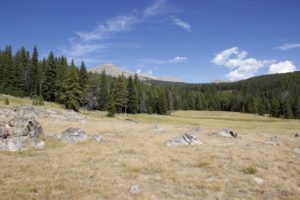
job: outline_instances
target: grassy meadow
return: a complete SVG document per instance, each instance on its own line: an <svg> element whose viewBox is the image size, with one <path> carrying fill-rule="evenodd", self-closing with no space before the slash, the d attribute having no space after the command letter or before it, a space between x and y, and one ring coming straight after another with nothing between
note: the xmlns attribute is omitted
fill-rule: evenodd
<svg viewBox="0 0 300 200"><path fill-rule="evenodd" d="M86 120L80 122L46 118L37 119L43 126L45 133L46 148L42 150L32 150L12 153L0 152L0 199L103 199L111 200L122 199L221 199L229 200L240 199L249 199L295 200L300 199L300 161L294 158L293 147L300 147L300 139L293 137L295 133L300 131L300 120L286 120L239 113L199 111L177 111L168 116L162 116L142 114L138 115L118 115L114 118L107 118L103 112L97 112L81 111L86 116ZM63 144L52 136L60 133L68 127L74 127L81 128L89 134L100 134L106 139L106 143L86 142L74 145ZM203 144L191 146L181 146L165 147L164 142L169 139L192 130L197 127L204 129L195 135ZM213 136L208 134L223 128L233 129L239 134L237 139ZM263 142L273 136L278 136L281 140L281 145L268 145ZM31 104L31 99L11 98L11 105L25 104ZM142 192L132 195L129 191L131 186L136 184L140 185ZM45 107L62 109L58 105L46 103ZM265 181L258 185L254 179L258 177ZM10 118L0 117L2 121ZM2 95L0 101L4 102ZM5 105L1 103L0 109Z"/></svg>

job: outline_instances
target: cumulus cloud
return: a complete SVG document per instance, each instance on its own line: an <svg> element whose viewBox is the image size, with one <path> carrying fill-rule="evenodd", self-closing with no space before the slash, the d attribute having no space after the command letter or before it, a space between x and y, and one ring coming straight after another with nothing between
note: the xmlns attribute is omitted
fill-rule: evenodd
<svg viewBox="0 0 300 200"><path fill-rule="evenodd" d="M269 70L269 74L282 73L292 72L297 70L295 65L294 65L292 61L286 60L287 61L280 62L270 65Z"/></svg>
<svg viewBox="0 0 300 200"><path fill-rule="evenodd" d="M183 19L180 19L174 16L171 16L171 19L173 24L178 26L182 28L191 33L192 33L191 25L187 22L182 20Z"/></svg>
<svg viewBox="0 0 300 200"><path fill-rule="evenodd" d="M276 49L283 51L295 48L299 48L300 47L300 43L287 43L285 44L284 44L275 48Z"/></svg>
<svg viewBox="0 0 300 200"><path fill-rule="evenodd" d="M217 65L222 65L230 69L231 70L226 76L230 81L234 81L249 78L255 75L256 72L263 67L267 65L275 62L275 60L259 60L255 58L247 58L248 54L246 51L242 51L237 47L233 47L228 49L227 49L219 53L212 59L212 63L213 63Z"/></svg>

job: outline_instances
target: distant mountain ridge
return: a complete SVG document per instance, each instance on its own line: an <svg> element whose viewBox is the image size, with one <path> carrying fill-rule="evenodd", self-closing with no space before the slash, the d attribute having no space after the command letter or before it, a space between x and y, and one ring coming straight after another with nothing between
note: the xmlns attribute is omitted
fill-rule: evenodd
<svg viewBox="0 0 300 200"><path fill-rule="evenodd" d="M133 75L137 74L140 80L145 81L149 81L153 80L171 82L183 82L183 81L175 77L156 77L149 74L143 73L137 73L129 71L128 71L110 63L109 64L105 64L95 67L88 69L88 71L95 73L99 73L100 75L104 70L106 74L115 77L117 77L122 75L127 78L130 76L135 76Z"/></svg>

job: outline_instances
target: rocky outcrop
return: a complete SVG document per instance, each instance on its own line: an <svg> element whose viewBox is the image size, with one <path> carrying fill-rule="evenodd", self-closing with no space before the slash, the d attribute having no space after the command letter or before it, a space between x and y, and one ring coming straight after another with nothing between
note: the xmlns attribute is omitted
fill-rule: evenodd
<svg viewBox="0 0 300 200"><path fill-rule="evenodd" d="M40 117L47 118L51 118L57 120L61 120L80 121L84 121L85 118L86 117L73 111L66 111L55 109L51 109L40 107L33 106L29 105L22 105L20 106L10 106L2 108L1 108L0 112L0 116L10 117L14 117L19 116L27 118L36 118Z"/></svg>
<svg viewBox="0 0 300 200"><path fill-rule="evenodd" d="M218 136L232 138L230 137L236 138L238 137L238 133L234 131L226 129L221 129L223 130L220 130L216 132L210 134L210 135L214 135Z"/></svg>
<svg viewBox="0 0 300 200"><path fill-rule="evenodd" d="M42 149L45 147L45 143L39 140L38 138L42 135L43 135L43 130L40 124L34 118L26 117L22 117L18 116L20 117L16 117L11 120L7 122L0 122L0 151L20 151L29 149L31 147L38 149Z"/></svg>
<svg viewBox="0 0 300 200"><path fill-rule="evenodd" d="M185 135L181 135L169 140L168 140L165 142L166 146L183 145L193 145L202 144L202 142L197 139L197 138L193 136L188 134L183 134Z"/></svg>
<svg viewBox="0 0 300 200"><path fill-rule="evenodd" d="M97 142L104 142L105 140L102 136L98 135L94 135L90 136L86 134L83 130L76 128L69 128L65 130L59 137L64 143L71 144L75 144L81 142L90 141L88 140L93 140Z"/></svg>

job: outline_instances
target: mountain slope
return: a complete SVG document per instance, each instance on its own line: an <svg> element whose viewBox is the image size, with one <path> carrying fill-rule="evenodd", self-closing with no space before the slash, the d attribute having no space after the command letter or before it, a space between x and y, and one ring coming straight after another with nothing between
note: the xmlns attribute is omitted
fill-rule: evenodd
<svg viewBox="0 0 300 200"><path fill-rule="evenodd" d="M104 70L106 74L115 77L117 77L121 75L125 76L127 78L130 76L134 76L136 73L125 70L115 65L111 64L105 64L92 68L88 69L88 71L95 73L102 73ZM155 77L149 74L143 73L139 73L137 74L140 80L145 81L154 80L172 82L184 82L179 79L175 77Z"/></svg>

